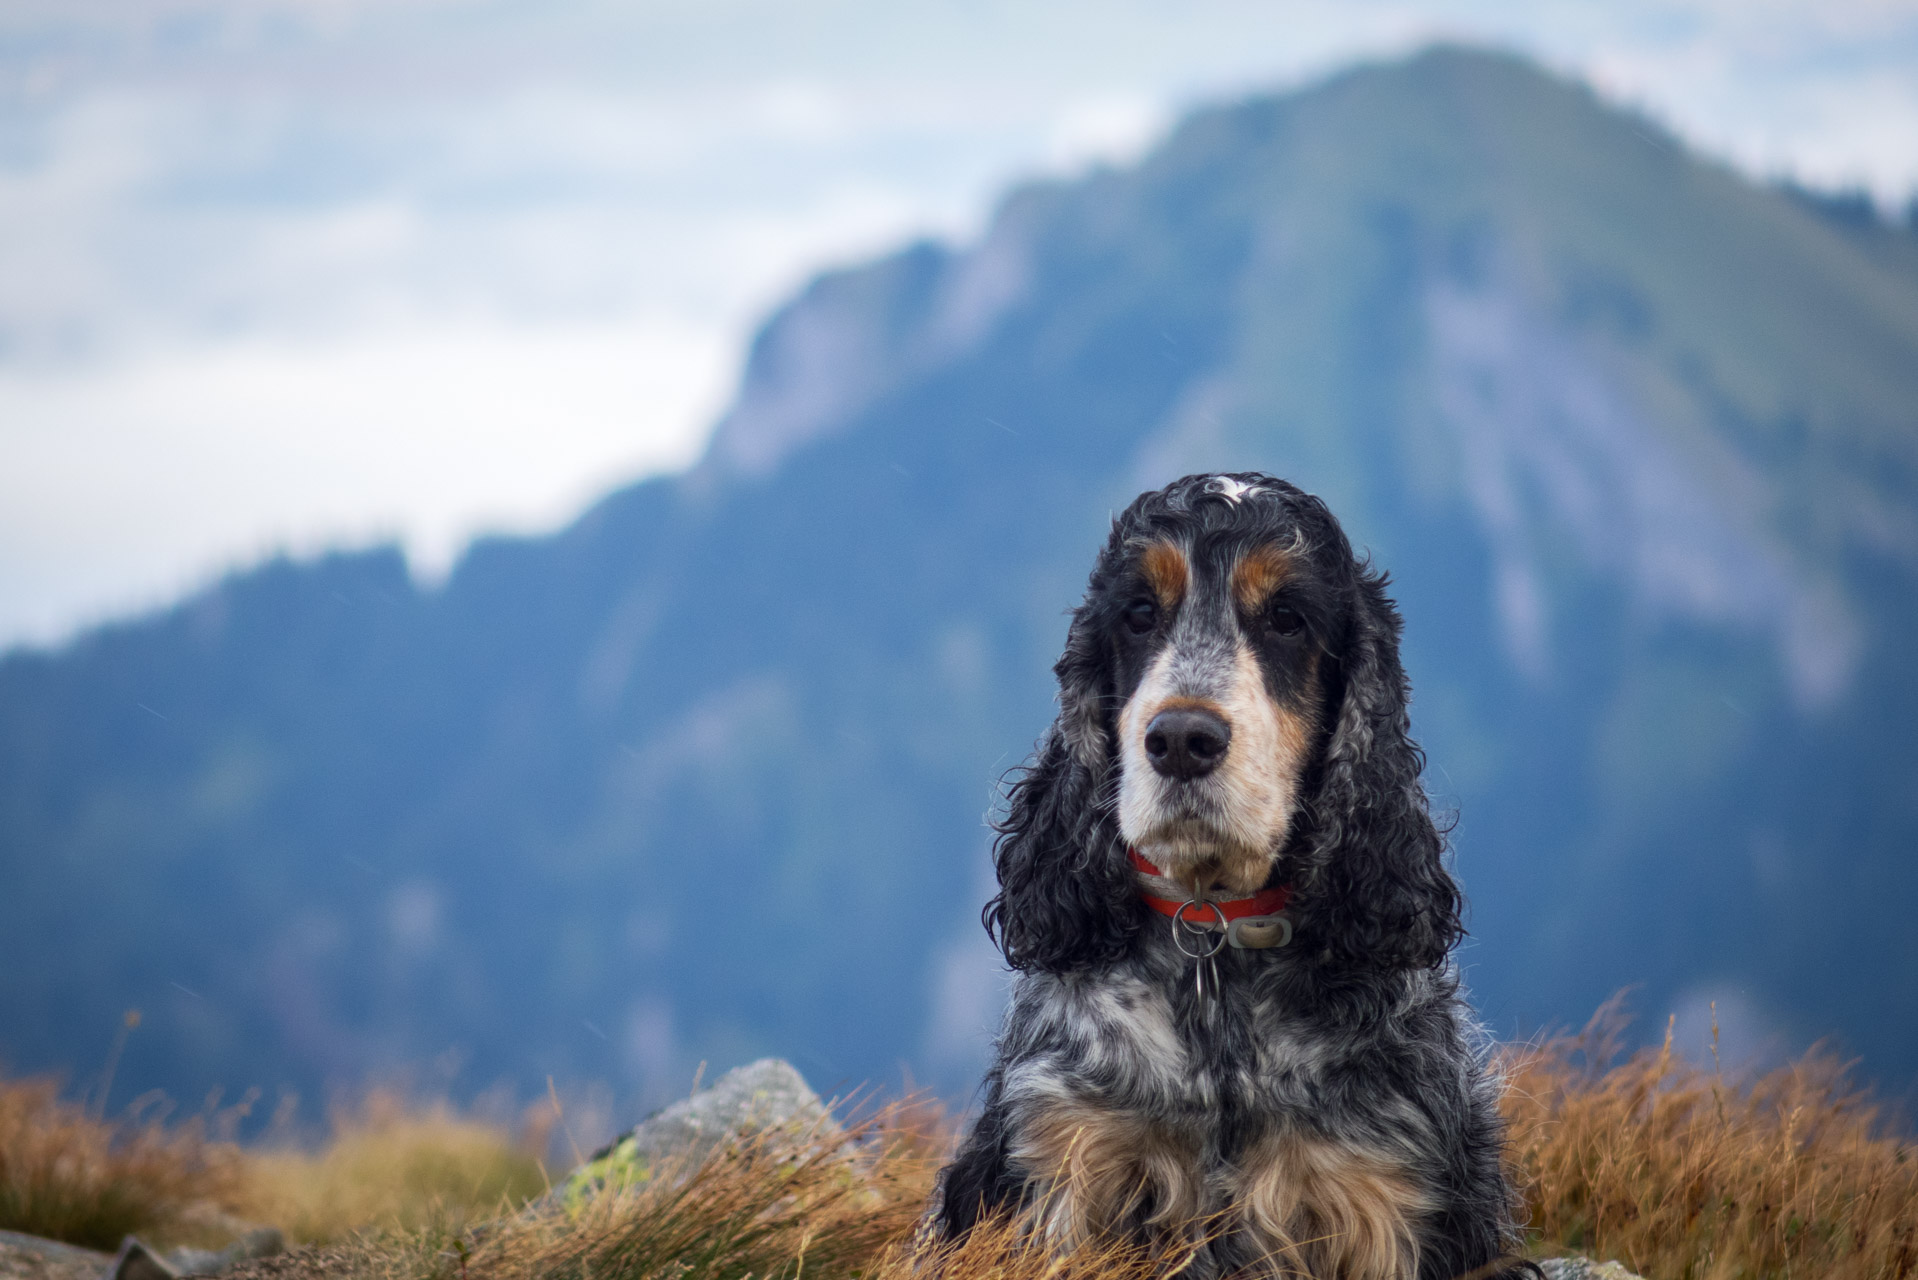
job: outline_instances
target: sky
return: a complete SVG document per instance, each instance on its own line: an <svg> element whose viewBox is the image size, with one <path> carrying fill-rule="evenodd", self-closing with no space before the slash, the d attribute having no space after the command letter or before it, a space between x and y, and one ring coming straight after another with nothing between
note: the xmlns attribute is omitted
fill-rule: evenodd
<svg viewBox="0 0 1918 1280"><path fill-rule="evenodd" d="M925 235L964 241L1012 181L1135 157L1191 105L1298 85L1361 57L1396 56L1439 37L1512 47L1590 82L1755 176L1865 189L1898 212L1918 189L1918 0L1528 0L627 0L10 0L0 11L0 646L56 643L89 624L155 605L269 554L399 539L421 578L432 581L476 532L549 530L615 485L692 462L725 404L755 323L813 272Z"/></svg>

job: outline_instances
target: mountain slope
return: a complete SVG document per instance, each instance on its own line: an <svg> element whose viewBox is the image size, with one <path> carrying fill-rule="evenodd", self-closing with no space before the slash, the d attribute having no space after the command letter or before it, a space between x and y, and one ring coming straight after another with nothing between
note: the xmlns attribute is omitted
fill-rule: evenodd
<svg viewBox="0 0 1918 1280"><path fill-rule="evenodd" d="M1918 239L1884 227L1847 228L1685 152L1657 129L1506 56L1445 48L1288 95L1198 113L1135 169L1018 190L972 249L925 245L815 282L759 335L738 399L694 472L615 493L558 536L476 544L442 590L422 592L390 551L262 566L167 612L0 664L0 931L36 962L0 973L0 1050L19 1068L90 1061L128 1004L148 1010L121 1075L197 1097L210 1083L315 1086L405 1064L479 1084L598 1078L653 1097L682 1090L694 1067L784 1052L823 1085L894 1076L899 1061L960 1088L997 997L976 933L994 778L1018 761L1049 717L1050 667L1110 510L1184 471L1262 467L1324 495L1397 581L1432 791L1460 814L1454 844L1474 909L1467 972L1497 1029L1577 1018L1627 983L1651 1013L1716 997L1750 1028L1800 1040L1831 1032L1894 1080L1918 1071L1918 947L1901 917L1918 884L1918 755L1908 738L1918 694L1906 657L1918 627Z"/></svg>

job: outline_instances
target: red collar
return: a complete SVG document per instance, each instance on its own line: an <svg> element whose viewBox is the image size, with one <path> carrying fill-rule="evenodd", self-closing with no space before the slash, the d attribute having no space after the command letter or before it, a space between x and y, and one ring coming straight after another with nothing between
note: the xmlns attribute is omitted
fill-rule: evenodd
<svg viewBox="0 0 1918 1280"><path fill-rule="evenodd" d="M1182 909L1190 912L1183 918L1191 924L1211 923L1216 928L1216 917L1211 909L1215 906L1227 922L1245 917L1274 915L1284 910L1290 898L1290 886L1280 886L1260 891L1250 897L1212 902L1202 909L1183 899L1175 900L1142 893L1142 900L1154 910L1168 917L1178 917ZM1134 867L1147 875L1168 880L1162 871L1135 849L1128 848L1129 858Z"/></svg>

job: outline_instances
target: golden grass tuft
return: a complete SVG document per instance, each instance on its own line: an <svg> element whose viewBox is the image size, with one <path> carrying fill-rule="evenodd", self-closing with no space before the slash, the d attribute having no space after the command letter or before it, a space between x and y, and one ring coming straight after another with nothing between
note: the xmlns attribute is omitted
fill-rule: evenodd
<svg viewBox="0 0 1918 1280"><path fill-rule="evenodd" d="M546 1176L533 1152L542 1133L517 1142L495 1126L459 1116L444 1104L409 1105L393 1094L375 1092L356 1108L334 1114L329 1140L315 1152L287 1146L252 1151L209 1135L232 1128L244 1106L168 1126L156 1099L143 1099L118 1120L103 1119L76 1102L62 1100L53 1079L0 1081L0 1227L110 1252L130 1233L159 1245L224 1243L249 1223L271 1223L297 1242L331 1242L372 1228L399 1232L430 1226L450 1231L515 1208L546 1190Z"/></svg>
<svg viewBox="0 0 1918 1280"><path fill-rule="evenodd" d="M1557 1038L1536 1049L1507 1051L1505 1110L1515 1164L1542 1254L1574 1251L1622 1263L1655 1280L1756 1280L1760 1277L1817 1277L1821 1280L1893 1280L1918 1273L1918 1149L1890 1134L1866 1094L1848 1084L1841 1064L1819 1053L1741 1084L1675 1055L1669 1046L1622 1057L1613 1051L1616 1021L1609 1007L1583 1035Z"/></svg>
<svg viewBox="0 0 1918 1280"><path fill-rule="evenodd" d="M923 1280L936 1275L941 1280L1148 1280L1177 1275L1187 1255L1181 1252L1167 1253L1117 1242L1089 1243L1062 1254L1037 1241L1014 1220L1002 1216L976 1228L954 1246L938 1246L920 1242L895 1247L878 1259L869 1280Z"/></svg>
<svg viewBox="0 0 1918 1280"><path fill-rule="evenodd" d="M125 1234L137 1233L168 1241L186 1240L203 1231L206 1220L238 1207L246 1180L244 1160L236 1146L208 1139L205 1115L169 1128L152 1099L135 1104L125 1119L108 1123L77 1103L61 1100L57 1082L47 1078L0 1082L0 1227L102 1250L116 1249Z"/></svg>
<svg viewBox="0 0 1918 1280"><path fill-rule="evenodd" d="M613 1277L671 1277L675 1280L874 1276L879 1262L906 1246L946 1149L942 1133L921 1122L924 1112L892 1107L841 1133L829 1131L761 1138L721 1147L695 1165L657 1168L643 1184L611 1187L570 1208L556 1198L463 1232L446 1220L364 1234L336 1248L250 1264L242 1276L291 1278L322 1275L373 1280L596 1280Z"/></svg>
<svg viewBox="0 0 1918 1280"><path fill-rule="evenodd" d="M288 1146L249 1154L238 1212L244 1217L279 1226L291 1240L306 1243L335 1241L369 1228L403 1231L431 1226L456 1231L480 1219L510 1212L547 1189L547 1177L535 1153L537 1139L515 1141L497 1126L459 1116L446 1103L410 1104L394 1092L374 1091L353 1109L334 1112L329 1142L315 1153Z"/></svg>

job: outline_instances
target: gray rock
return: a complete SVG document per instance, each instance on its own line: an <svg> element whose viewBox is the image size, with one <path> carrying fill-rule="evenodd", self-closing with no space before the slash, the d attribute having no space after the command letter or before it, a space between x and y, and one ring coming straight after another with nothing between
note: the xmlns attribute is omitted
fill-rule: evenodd
<svg viewBox="0 0 1918 1280"><path fill-rule="evenodd" d="M111 1264L108 1280L177 1280L181 1277L216 1275L242 1262L278 1254L285 1249L284 1237L277 1228L263 1227L248 1231L223 1250L180 1248L161 1256L134 1236L127 1236Z"/></svg>
<svg viewBox="0 0 1918 1280"><path fill-rule="evenodd" d="M837 1139L841 1132L825 1105L794 1067L783 1059L763 1059L726 1073L710 1087L664 1109L598 1151L536 1205L545 1207L557 1202L571 1208L606 1186L632 1186L650 1181L666 1167L690 1170L721 1145L741 1138L786 1135L797 1145Z"/></svg>
<svg viewBox="0 0 1918 1280"><path fill-rule="evenodd" d="M1548 1280L1644 1280L1616 1261L1598 1262L1588 1258L1571 1256L1541 1260L1540 1265Z"/></svg>
<svg viewBox="0 0 1918 1280"><path fill-rule="evenodd" d="M172 1265L134 1236L127 1236L113 1260L108 1275L109 1280L176 1280L181 1275Z"/></svg>
<svg viewBox="0 0 1918 1280"><path fill-rule="evenodd" d="M226 1247L217 1251L181 1248L173 1251L166 1256L178 1274L185 1276L216 1275L243 1262L278 1255L286 1250L285 1238L279 1229L267 1225L248 1230Z"/></svg>
<svg viewBox="0 0 1918 1280"><path fill-rule="evenodd" d="M110 1255L19 1232L0 1230L0 1280L99 1280L113 1260Z"/></svg>

